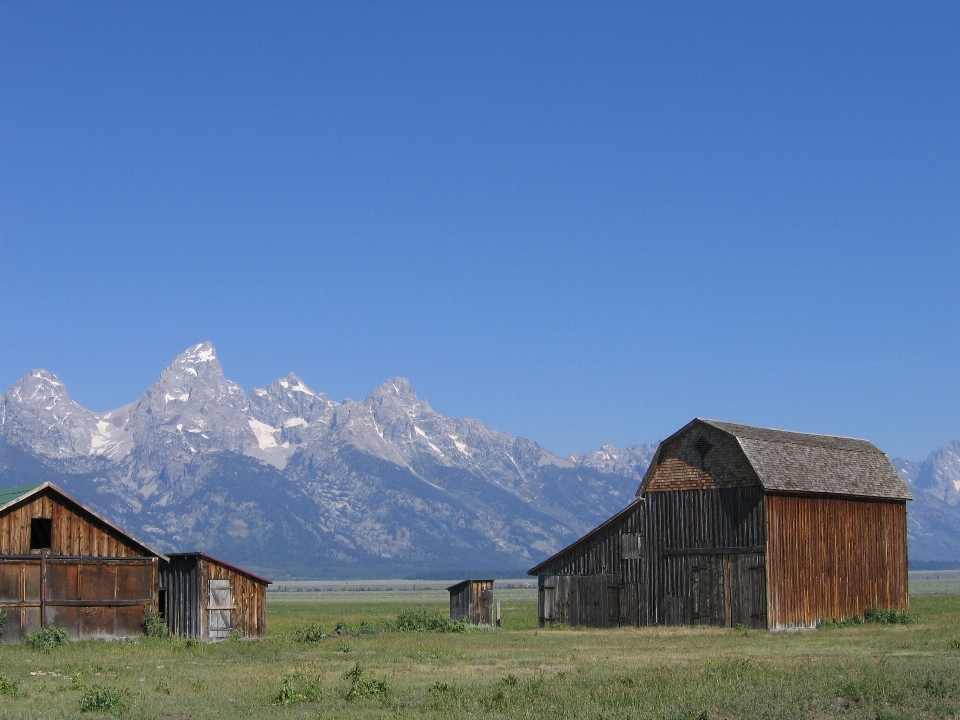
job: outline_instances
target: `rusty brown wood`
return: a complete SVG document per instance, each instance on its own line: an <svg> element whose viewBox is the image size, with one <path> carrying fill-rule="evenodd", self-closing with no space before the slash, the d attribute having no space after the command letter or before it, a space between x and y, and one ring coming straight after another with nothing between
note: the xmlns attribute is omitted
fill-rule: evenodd
<svg viewBox="0 0 960 720"><path fill-rule="evenodd" d="M905 501L878 501L852 498L770 495L767 499L770 530L768 549L768 568L771 628L814 624L823 618L845 619L864 612L871 604L904 611L909 605L907 568L906 507Z"/></svg>

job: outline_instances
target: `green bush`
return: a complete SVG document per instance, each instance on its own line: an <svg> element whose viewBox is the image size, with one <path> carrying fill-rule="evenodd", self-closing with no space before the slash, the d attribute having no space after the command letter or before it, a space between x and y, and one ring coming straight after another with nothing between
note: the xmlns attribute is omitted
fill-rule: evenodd
<svg viewBox="0 0 960 720"><path fill-rule="evenodd" d="M890 610L877 606L872 606L865 611L865 618L866 622L885 624L911 624L917 621L915 617L906 612L894 610Z"/></svg>
<svg viewBox="0 0 960 720"><path fill-rule="evenodd" d="M158 613L148 609L144 609L144 617L143 626L146 636L158 638L166 638L170 636L170 632L166 622L162 619Z"/></svg>
<svg viewBox="0 0 960 720"><path fill-rule="evenodd" d="M2 636L5 627L5 623L7 618L7 614L6 611L0 611L0 636Z"/></svg>
<svg viewBox="0 0 960 720"><path fill-rule="evenodd" d="M457 633L466 631L467 623L462 620L454 621L442 613L432 613L424 609L416 609L401 612L395 622L395 629L401 631L409 631L422 632L427 631L444 633L449 632Z"/></svg>
<svg viewBox="0 0 960 720"><path fill-rule="evenodd" d="M49 652L54 649L65 645L69 642L69 638L65 629L60 627L44 627L27 634L26 643L31 649L40 651Z"/></svg>
<svg viewBox="0 0 960 720"><path fill-rule="evenodd" d="M284 677L273 704L281 706L313 702L319 702L322 698L322 690L320 677L306 678L300 671Z"/></svg>
<svg viewBox="0 0 960 720"><path fill-rule="evenodd" d="M118 688L110 688L98 685L94 685L83 692L79 702L81 712L97 711L124 710L126 706L126 691Z"/></svg>
<svg viewBox="0 0 960 720"><path fill-rule="evenodd" d="M319 623L312 623L304 627L300 628L295 631L295 639L299 642L317 642L328 636L323 632L322 627Z"/></svg>
<svg viewBox="0 0 960 720"><path fill-rule="evenodd" d="M20 692L20 681L8 679L5 674L0 674L0 695L9 696L17 696Z"/></svg>
<svg viewBox="0 0 960 720"><path fill-rule="evenodd" d="M347 701L371 699L381 699L385 698L389 691L389 687L385 681L372 679L364 676L362 667L359 660L352 669L347 671L343 677L350 680L351 686L346 696Z"/></svg>

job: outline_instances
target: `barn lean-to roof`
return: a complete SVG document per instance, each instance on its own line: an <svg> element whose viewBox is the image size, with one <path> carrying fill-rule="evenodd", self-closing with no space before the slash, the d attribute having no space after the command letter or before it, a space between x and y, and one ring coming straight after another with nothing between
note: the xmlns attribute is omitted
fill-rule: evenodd
<svg viewBox="0 0 960 720"><path fill-rule="evenodd" d="M572 550L586 542L611 525L617 522L629 513L636 509L639 503L643 503L642 499L633 501L620 511L597 527L590 531L580 538L527 571L527 575L534 575L538 574L540 570L563 556Z"/></svg>
<svg viewBox="0 0 960 720"><path fill-rule="evenodd" d="M661 443L638 491L638 495L642 494L659 460L660 451L666 444L698 423L730 435L737 441L766 491L792 493L809 493L852 496L893 500L912 500L912 495L885 453L867 440L787 431L698 418Z"/></svg>
<svg viewBox="0 0 960 720"><path fill-rule="evenodd" d="M4 513L12 506L24 500L45 490L49 489L80 510L105 525L150 554L165 561L169 558L100 515L75 499L50 482L43 483L26 485L7 488L0 488L0 514Z"/></svg>

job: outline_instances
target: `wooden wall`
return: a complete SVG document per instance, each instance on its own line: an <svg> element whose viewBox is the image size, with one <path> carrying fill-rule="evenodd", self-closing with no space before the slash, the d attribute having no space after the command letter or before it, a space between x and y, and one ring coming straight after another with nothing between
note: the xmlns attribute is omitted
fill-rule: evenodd
<svg viewBox="0 0 960 720"><path fill-rule="evenodd" d="M266 585L204 556L201 566L205 586L205 591L201 598L207 611L202 615L204 633L209 633L209 603L211 596L209 588L209 580L229 580L232 588L233 608L230 613L231 627L240 629L244 637L266 637Z"/></svg>
<svg viewBox="0 0 960 720"><path fill-rule="evenodd" d="M27 634L42 627L60 626L66 630L71 640L129 638L143 635L144 610L156 608L157 596L157 558L95 558L32 556L0 556L0 610L7 613L3 636L3 642L22 642Z"/></svg>
<svg viewBox="0 0 960 720"><path fill-rule="evenodd" d="M162 594L162 615L172 635L183 637L201 637L201 598L203 585L200 570L199 555L172 555L168 562L162 562L160 566L159 581Z"/></svg>
<svg viewBox="0 0 960 720"><path fill-rule="evenodd" d="M79 506L48 489L7 510L0 518L0 555L30 555L31 519L36 518L48 518L52 520L52 544L49 554L56 555L95 557L127 557L150 556L151 554L125 536L86 512Z"/></svg>
<svg viewBox="0 0 960 720"><path fill-rule="evenodd" d="M493 580L465 582L459 589L450 591L450 617L454 620L463 619L474 625L493 625Z"/></svg>
<svg viewBox="0 0 960 720"><path fill-rule="evenodd" d="M662 492L648 492L645 496L647 542L644 555L649 558L649 602L648 617L650 624L682 625L686 624L767 627L765 562L766 544L766 522L764 494L760 486L719 488L711 490L674 490Z"/></svg>
<svg viewBox="0 0 960 720"><path fill-rule="evenodd" d="M637 501L593 534L541 569L538 574L539 622L541 627L559 623L597 627L646 624L646 600L645 571L641 553L643 546L643 501Z"/></svg>
<svg viewBox="0 0 960 720"><path fill-rule="evenodd" d="M849 498L770 495L766 498L769 527L768 559L770 627L812 626L823 618L845 619L864 612L871 605L900 610L908 609L906 502L902 501L875 501Z"/></svg>

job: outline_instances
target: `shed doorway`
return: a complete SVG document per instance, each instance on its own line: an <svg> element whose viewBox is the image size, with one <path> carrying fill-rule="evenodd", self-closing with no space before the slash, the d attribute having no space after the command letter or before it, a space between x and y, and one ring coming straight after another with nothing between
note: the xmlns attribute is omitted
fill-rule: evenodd
<svg viewBox="0 0 960 720"><path fill-rule="evenodd" d="M229 579L210 579L209 584L208 621L209 638L214 639L228 638L233 630L231 619L231 612L234 608L233 595L233 588Z"/></svg>

